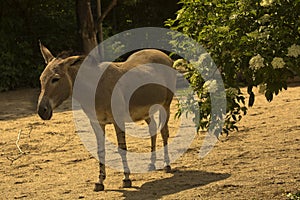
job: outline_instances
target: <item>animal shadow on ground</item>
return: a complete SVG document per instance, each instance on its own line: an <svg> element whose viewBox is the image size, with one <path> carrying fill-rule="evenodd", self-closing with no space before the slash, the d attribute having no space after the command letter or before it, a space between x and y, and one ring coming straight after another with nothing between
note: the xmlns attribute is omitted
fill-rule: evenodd
<svg viewBox="0 0 300 200"><path fill-rule="evenodd" d="M136 190L116 190L123 193L123 197L127 200L142 199L159 199L166 195L174 194L182 191L202 186L206 185L210 183L226 179L231 175L224 172L224 174L220 173L215 173L211 172L188 170L189 171L183 170L172 170L173 176L168 178L160 179L151 181L144 184L140 187L135 187Z"/></svg>

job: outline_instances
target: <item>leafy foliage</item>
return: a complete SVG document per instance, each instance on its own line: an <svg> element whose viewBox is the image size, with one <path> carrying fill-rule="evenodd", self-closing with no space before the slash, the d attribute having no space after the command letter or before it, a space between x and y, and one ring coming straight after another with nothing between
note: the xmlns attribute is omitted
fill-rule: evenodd
<svg viewBox="0 0 300 200"><path fill-rule="evenodd" d="M80 52L81 46L76 17L75 0L53 0L49 1L37 0L0 0L0 46L1 50L0 55L0 91L21 87L26 87L30 86L35 87L39 84L39 76L43 68L43 60L38 48L38 40L40 40L56 54L62 51L71 51ZM175 14L173 13L178 9L178 5L174 1L170 0L163 1L157 0L150 1L144 0L127 0L118 2L117 6L108 15L103 22L104 32L104 39L119 32L133 28L145 26L163 26L164 21ZM94 16L96 14L96 0L91 0L91 4ZM110 4L111 0L102 0L102 8L105 9Z"/></svg>
<svg viewBox="0 0 300 200"><path fill-rule="evenodd" d="M300 191L296 192L298 193L292 194L294 193L289 193L286 195L287 199L292 200L300 200Z"/></svg>
<svg viewBox="0 0 300 200"><path fill-rule="evenodd" d="M40 73L43 68L43 60L38 48L38 42L39 38L44 44L55 44L56 50L60 51L67 48L74 48L79 45L76 42L76 24L73 22L76 21L75 13L74 9L70 9L70 6L74 6L73 0L61 1L58 0L47 2L40 0L17 0L13 1L5 0L0 2L0 22L1 26L0 33L0 49L1 47L0 58L1 61L0 66L0 91L8 90L13 88L30 86L34 87L38 86Z"/></svg>
<svg viewBox="0 0 300 200"><path fill-rule="evenodd" d="M276 95L283 89L287 89L287 80L296 74L300 74L300 30L299 26L300 22L300 0L286 0L220 0L180 0L182 8L177 11L177 18L166 21L166 25L189 36L205 47L212 57L222 74L227 94L227 113L224 132L238 128L234 125L241 119L242 114L246 114L245 99L239 88L243 85L248 86L248 92L250 97L248 106L254 105L255 98L252 88L261 84L265 85L265 96L268 101L272 101L274 95ZM202 98L202 87L204 82L199 75L193 75L194 71L189 68L187 68L191 75L187 77L199 95L201 104L200 105L205 114L201 114L200 124L201 128L206 128L210 118L209 98ZM201 120L206 123L201 126Z"/></svg>

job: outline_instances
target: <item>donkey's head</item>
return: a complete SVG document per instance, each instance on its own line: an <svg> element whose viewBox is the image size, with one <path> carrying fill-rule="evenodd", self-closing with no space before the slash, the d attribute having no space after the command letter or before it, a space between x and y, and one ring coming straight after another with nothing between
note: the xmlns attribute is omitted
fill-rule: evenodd
<svg viewBox="0 0 300 200"><path fill-rule="evenodd" d="M40 42L40 49L45 61L47 66L42 73L40 77L41 88L41 92L39 98L37 107L39 116L44 120L48 120L52 118L52 110L58 106L72 94L72 89L76 75L80 65L83 60L83 56L73 56L65 58L54 57L50 51L44 46Z"/></svg>

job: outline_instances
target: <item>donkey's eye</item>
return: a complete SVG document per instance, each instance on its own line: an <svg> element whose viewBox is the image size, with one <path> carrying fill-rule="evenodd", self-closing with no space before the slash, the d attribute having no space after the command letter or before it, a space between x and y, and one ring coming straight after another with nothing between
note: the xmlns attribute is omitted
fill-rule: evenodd
<svg viewBox="0 0 300 200"><path fill-rule="evenodd" d="M54 78L50 81L53 83L55 83L59 81L61 79L57 78Z"/></svg>

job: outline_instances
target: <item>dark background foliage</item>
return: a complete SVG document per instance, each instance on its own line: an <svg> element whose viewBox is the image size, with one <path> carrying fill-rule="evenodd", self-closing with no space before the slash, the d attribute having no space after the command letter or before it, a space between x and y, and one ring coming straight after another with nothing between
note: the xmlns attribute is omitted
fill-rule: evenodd
<svg viewBox="0 0 300 200"><path fill-rule="evenodd" d="M76 16L75 0L14 0L1 0L0 5L0 91L4 91L21 87L37 87L39 83L39 76L44 66L44 63L38 47L38 40L41 40L55 55L60 52L65 50L79 52L82 50ZM176 0L167 0L163 1L155 0L150 1L146 0L127 0L125 1L119 1L116 7L108 14L103 23L104 35L104 39L119 32L133 28L147 26L163 27L165 20L174 16L179 7ZM96 12L96 1L91 0L91 5L94 16ZM106 8L110 2L109 0L102 0L102 9Z"/></svg>

